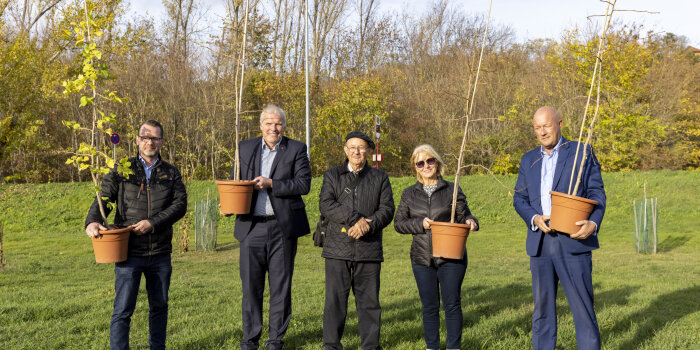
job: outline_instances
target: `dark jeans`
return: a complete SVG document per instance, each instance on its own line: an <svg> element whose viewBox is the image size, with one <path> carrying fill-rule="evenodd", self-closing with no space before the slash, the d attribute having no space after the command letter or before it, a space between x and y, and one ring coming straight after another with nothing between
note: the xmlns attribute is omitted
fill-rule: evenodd
<svg viewBox="0 0 700 350"><path fill-rule="evenodd" d="M379 343L381 323L381 308L379 302L380 276L381 262L357 262L333 259L325 259L325 301L323 319L323 337L324 349L331 350L337 350L342 349L341 340L343 334L347 312L347 303L350 289L352 288L355 298L356 310L362 350L368 350L381 349Z"/></svg>
<svg viewBox="0 0 700 350"><path fill-rule="evenodd" d="M149 303L149 344L151 349L165 349L168 306L168 292L172 271L171 256L170 253L147 257L129 257L126 261L115 264L115 293L114 308L110 328L110 349L129 349L129 334L131 317L134 311L142 273L145 277L147 294Z"/></svg>
<svg viewBox="0 0 700 350"><path fill-rule="evenodd" d="M447 349L459 349L461 345L462 325L463 318L461 304L461 288L467 266L467 259L462 260L452 260L438 266L428 266L413 264L413 271L417 284L422 306L424 337L427 349L440 349L440 343L439 328L440 330L439 309L441 296L445 315L445 320L447 333L446 342Z"/></svg>
<svg viewBox="0 0 700 350"><path fill-rule="evenodd" d="M292 306L291 301L292 278L297 245L297 238L288 239L280 229L276 220L255 222L249 234L240 242L240 276L242 284L242 321L243 339L240 344L243 350L254 349L258 348L262 330L263 297L265 285L265 278L267 273L269 288L269 326L268 331L269 339L266 343L267 349L282 349L283 339L291 319Z"/></svg>

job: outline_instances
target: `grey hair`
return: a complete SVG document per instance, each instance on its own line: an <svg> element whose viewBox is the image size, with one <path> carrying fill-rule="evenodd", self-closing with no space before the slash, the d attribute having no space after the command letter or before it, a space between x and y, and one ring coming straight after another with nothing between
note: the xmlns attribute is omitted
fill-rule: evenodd
<svg viewBox="0 0 700 350"><path fill-rule="evenodd" d="M285 113L282 109L275 105L270 103L262 110L260 117L260 124L262 124L264 117L269 114L275 115L280 117L283 121L283 125L286 126L286 124L287 118Z"/></svg>

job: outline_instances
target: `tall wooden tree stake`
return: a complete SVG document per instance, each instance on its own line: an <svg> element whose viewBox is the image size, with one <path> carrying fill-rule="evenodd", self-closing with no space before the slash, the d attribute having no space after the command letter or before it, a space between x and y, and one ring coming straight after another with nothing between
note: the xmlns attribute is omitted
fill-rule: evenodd
<svg viewBox="0 0 700 350"><path fill-rule="evenodd" d="M463 157L467 139L469 126L473 109L474 100L482 61L489 24L492 0L489 3L489 8L482 40L482 45L477 70L473 85L470 83L469 87L472 91L470 100L468 100L466 120L464 129L463 138L461 143L457 167L454 182L451 216L450 222L454 224L456 209L456 204L459 185L459 178L462 167Z"/></svg>
<svg viewBox="0 0 700 350"><path fill-rule="evenodd" d="M236 78L237 80L240 72L240 88L236 95L235 108L236 119L235 122L235 143L236 147L235 152L235 162L234 179L232 180L240 181L240 170L239 147L240 117L244 80L245 67L246 49L247 27L248 24L249 2L250 1L246 0L245 5L245 14L243 35L242 42L241 54L236 73ZM237 89L239 84L236 84Z"/></svg>
<svg viewBox="0 0 700 350"><path fill-rule="evenodd" d="M569 195L576 195L580 184L582 171L588 156L586 150L590 142L594 125L598 115L600 102L600 86L602 67L602 55L606 48L607 31L609 28L616 1L607 1L606 11L603 28L599 40L599 45L597 50L593 72L586 105L584 110L584 114L582 119L576 152L572 170L568 192ZM588 131L586 140L583 146L583 153L576 181L572 191L572 188L576 164L581 145L581 141L594 86L597 84L595 111L588 127Z"/></svg>

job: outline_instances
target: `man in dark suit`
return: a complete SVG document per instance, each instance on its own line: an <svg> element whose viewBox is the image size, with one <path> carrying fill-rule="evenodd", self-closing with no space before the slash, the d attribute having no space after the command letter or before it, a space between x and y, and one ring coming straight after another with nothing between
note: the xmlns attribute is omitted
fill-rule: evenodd
<svg viewBox="0 0 700 350"><path fill-rule="evenodd" d="M588 152L588 158L584 166L578 191L575 195L594 200L598 202L588 220L578 221L579 231L571 235L554 231L548 226L551 212L551 199L550 190L567 193L577 148L577 142L566 140L561 135L562 121L552 107L540 107L533 116L534 131L541 145L522 156L513 202L515 209L529 227L526 242L527 253L530 257L530 268L532 276L534 307L532 323L532 341L534 349L554 349L556 344L557 325L556 314L556 297L558 282L562 284L574 319L578 349L600 349L600 335L593 305L592 266L591 251L599 247L597 235L604 215L606 198L599 164L590 147L585 150L580 146L575 169L577 175L583 152Z"/></svg>
<svg viewBox="0 0 700 350"><path fill-rule="evenodd" d="M311 174L306 145L283 136L286 124L286 115L282 109L270 104L262 112L260 118L261 136L240 142L240 179L254 181L257 190L253 196L250 214L238 215L236 219L234 235L240 242L240 275L242 283L242 312L243 334L242 349L258 349L262 328L262 308L266 272L269 279L269 339L266 343L267 349L282 349L283 339L291 318L291 284L298 237L308 234L310 229L302 196L310 192ZM235 170L231 170L231 180Z"/></svg>

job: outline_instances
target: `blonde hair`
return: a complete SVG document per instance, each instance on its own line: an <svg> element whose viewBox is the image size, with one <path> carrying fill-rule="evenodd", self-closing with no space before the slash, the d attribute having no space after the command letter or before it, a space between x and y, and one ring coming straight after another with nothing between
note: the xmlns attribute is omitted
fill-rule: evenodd
<svg viewBox="0 0 700 350"><path fill-rule="evenodd" d="M436 171L438 175L443 176L445 169L445 165L439 154L435 150L431 145L423 144L418 146L414 149L410 159L411 167L412 171L420 183L424 183L422 175L418 172L416 168L415 161L419 154L424 153L436 159Z"/></svg>

